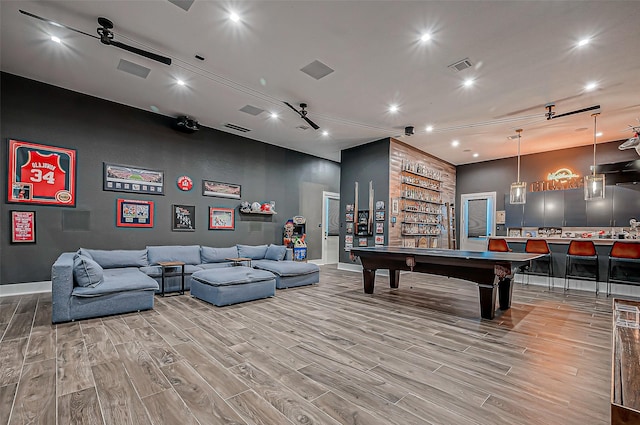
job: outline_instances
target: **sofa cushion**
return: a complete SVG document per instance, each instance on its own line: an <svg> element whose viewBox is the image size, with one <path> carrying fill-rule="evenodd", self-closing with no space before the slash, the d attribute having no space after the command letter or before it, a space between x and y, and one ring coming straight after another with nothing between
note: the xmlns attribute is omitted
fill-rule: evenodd
<svg viewBox="0 0 640 425"><path fill-rule="evenodd" d="M315 264L302 262L288 261L259 260L251 263L254 268L265 270L284 277L289 276L294 276L314 273L319 272L319 267Z"/></svg>
<svg viewBox="0 0 640 425"><path fill-rule="evenodd" d="M268 247L264 258L267 260L280 261L284 259L286 254L286 246L282 245L276 245L270 244Z"/></svg>
<svg viewBox="0 0 640 425"><path fill-rule="evenodd" d="M213 286L224 286L244 284L263 281L273 280L275 276L271 273L263 270L257 270L249 267L239 266L226 268L203 270L197 272L192 275L192 280Z"/></svg>
<svg viewBox="0 0 640 425"><path fill-rule="evenodd" d="M263 245L253 246L237 244L238 253L238 257L250 258L253 260L264 259L267 249L267 245Z"/></svg>
<svg viewBox="0 0 640 425"><path fill-rule="evenodd" d="M204 269L217 269L221 268L232 267L236 265L232 262L228 261L229 262L209 263L203 263L198 265L199 268Z"/></svg>
<svg viewBox="0 0 640 425"><path fill-rule="evenodd" d="M92 259L105 269L128 267L143 267L149 265L146 250L99 250L80 248L79 253Z"/></svg>
<svg viewBox="0 0 640 425"><path fill-rule="evenodd" d="M200 255L200 246L198 245L183 246L177 245L170 246L147 246L147 254L149 262L149 265L156 265L160 262L165 262L178 261L193 265L199 264L201 262Z"/></svg>
<svg viewBox="0 0 640 425"><path fill-rule="evenodd" d="M162 270L161 266L148 266L140 268L140 270L147 275L153 277L162 277ZM197 271L203 270L200 266L186 264L184 270L185 275L189 275ZM180 266L173 267L166 267L166 273L170 273L172 274L180 271Z"/></svg>
<svg viewBox="0 0 640 425"><path fill-rule="evenodd" d="M76 284L81 287L95 287L103 282L103 268L95 261L83 255L77 255L74 257L73 270L73 274Z"/></svg>
<svg viewBox="0 0 640 425"><path fill-rule="evenodd" d="M96 287L75 287L72 292L72 296L83 297L95 297L113 293L132 291L140 291L145 290L156 291L159 287L155 280L134 268L104 270L104 282Z"/></svg>
<svg viewBox="0 0 640 425"><path fill-rule="evenodd" d="M226 258L234 258L238 257L238 250L236 246L223 248L217 248L202 246L201 249L201 263L218 263L222 262L227 261Z"/></svg>

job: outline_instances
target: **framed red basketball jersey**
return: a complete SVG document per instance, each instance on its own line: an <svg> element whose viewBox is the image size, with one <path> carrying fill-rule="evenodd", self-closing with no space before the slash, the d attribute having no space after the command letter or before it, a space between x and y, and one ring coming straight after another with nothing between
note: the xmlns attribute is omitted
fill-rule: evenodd
<svg viewBox="0 0 640 425"><path fill-rule="evenodd" d="M76 165L76 150L50 146L15 140L9 140L8 169L9 173L8 184L8 202L17 203L52 205L75 207Z"/></svg>

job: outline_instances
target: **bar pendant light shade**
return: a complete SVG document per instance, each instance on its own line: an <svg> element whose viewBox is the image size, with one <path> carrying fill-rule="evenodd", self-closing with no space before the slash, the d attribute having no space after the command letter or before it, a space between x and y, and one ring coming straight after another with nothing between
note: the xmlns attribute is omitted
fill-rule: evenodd
<svg viewBox="0 0 640 425"><path fill-rule="evenodd" d="M510 204L526 204L526 192L527 182L513 182L510 187Z"/></svg>
<svg viewBox="0 0 640 425"><path fill-rule="evenodd" d="M603 199L605 198L605 174L596 174L596 149L597 117L600 113L595 113L591 115L594 117L594 134L593 157L593 166L591 175L585 175L584 180L584 199L588 201L590 200Z"/></svg>
<svg viewBox="0 0 640 425"><path fill-rule="evenodd" d="M584 192L585 200L605 199L605 174L594 174L592 175L588 175L584 177Z"/></svg>
<svg viewBox="0 0 640 425"><path fill-rule="evenodd" d="M511 184L510 189L510 204L526 204L526 192L527 182L520 182L520 141L522 129L517 129L516 131L518 135L518 141L517 174L517 181Z"/></svg>

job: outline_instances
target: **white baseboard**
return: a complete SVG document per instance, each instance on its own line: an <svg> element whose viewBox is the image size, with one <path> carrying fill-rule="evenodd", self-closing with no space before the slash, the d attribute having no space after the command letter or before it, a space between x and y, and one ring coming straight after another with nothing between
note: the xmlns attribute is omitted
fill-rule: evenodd
<svg viewBox="0 0 640 425"><path fill-rule="evenodd" d="M32 282L12 284L0 285L0 297L12 296L30 294L51 292L52 286L51 281L42 281L38 282Z"/></svg>
<svg viewBox="0 0 640 425"><path fill-rule="evenodd" d="M344 263L340 262L338 264L338 270L341 270L361 273L363 271L363 267L359 264ZM376 270L376 276L380 275L383 276L389 276L389 271L385 269L379 269L381 270ZM405 273L402 270L401 273Z"/></svg>

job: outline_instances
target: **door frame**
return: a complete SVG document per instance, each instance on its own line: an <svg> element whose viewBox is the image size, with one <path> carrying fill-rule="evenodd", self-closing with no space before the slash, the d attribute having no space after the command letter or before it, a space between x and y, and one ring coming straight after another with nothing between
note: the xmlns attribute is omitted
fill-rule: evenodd
<svg viewBox="0 0 640 425"><path fill-rule="evenodd" d="M490 230L487 235L487 239L494 235L496 223L495 224L496 216L496 204L497 192L481 192L479 193L462 194L461 196L460 225L460 249L463 250L468 246L469 240L467 237L467 224L468 216L467 203L469 200L484 199L490 199L491 206L490 207L488 221L488 226ZM486 242L484 248L483 250L486 250Z"/></svg>
<svg viewBox="0 0 640 425"><path fill-rule="evenodd" d="M340 200L340 193L324 191L322 193L322 218L321 225L322 249L321 264L327 264L328 259L327 250L327 235L326 228L328 224L327 209L328 203L330 199ZM338 254L338 263L339 261L339 252Z"/></svg>

